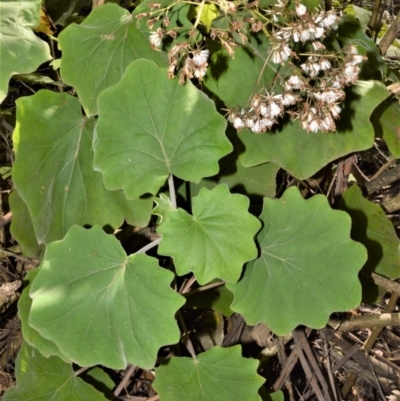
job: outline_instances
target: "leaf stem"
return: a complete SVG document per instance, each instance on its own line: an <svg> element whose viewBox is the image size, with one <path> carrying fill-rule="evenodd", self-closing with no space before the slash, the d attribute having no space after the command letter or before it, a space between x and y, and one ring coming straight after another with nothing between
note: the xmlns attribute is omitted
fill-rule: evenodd
<svg viewBox="0 0 400 401"><path fill-rule="evenodd" d="M175 188L173 178L172 172L168 179L168 183L170 195L170 199L172 204L174 207L175 208L177 207L177 203L176 198Z"/></svg>
<svg viewBox="0 0 400 401"><path fill-rule="evenodd" d="M84 372L91 368L92 367L81 367L81 368L74 372L73 376L76 377L77 377Z"/></svg>
<svg viewBox="0 0 400 401"><path fill-rule="evenodd" d="M178 311L178 319L184 332L184 336L182 336L182 341L185 343L186 347L194 360L196 357L195 351L188 332L187 328L182 315L181 311Z"/></svg>
<svg viewBox="0 0 400 401"><path fill-rule="evenodd" d="M199 292L205 291L212 288L220 286L226 284L226 281L220 281L218 282L210 283L210 284L197 288L194 289L186 293L182 293L182 295L186 297L189 296L193 295Z"/></svg>
<svg viewBox="0 0 400 401"><path fill-rule="evenodd" d="M160 243L162 238L159 238L146 245L140 249L136 252L134 253L137 254L144 253L156 246Z"/></svg>

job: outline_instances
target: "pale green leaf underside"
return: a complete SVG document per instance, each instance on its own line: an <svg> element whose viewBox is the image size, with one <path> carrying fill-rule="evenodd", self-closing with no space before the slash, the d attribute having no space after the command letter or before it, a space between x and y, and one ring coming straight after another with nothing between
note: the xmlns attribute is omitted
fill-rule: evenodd
<svg viewBox="0 0 400 401"><path fill-rule="evenodd" d="M98 99L99 115L94 145L95 155L94 166L102 172L105 184L110 190L123 189L127 197L133 199L146 193L156 194L170 173L184 180L198 182L204 177L218 173L218 160L232 150L232 146L225 135L226 121L216 110L214 103L202 92L189 82L184 85L179 85L178 80L170 80L167 76L167 69L161 69L154 62L147 60L137 60L131 64L118 84L102 92Z"/></svg>
<svg viewBox="0 0 400 401"><path fill-rule="evenodd" d="M101 91L115 84L119 81L128 65L133 61L140 58L144 58L152 60L163 66L167 65L164 56L159 52L153 50L150 45L149 39L136 27L137 21L127 10L115 4L110 3L94 9L81 25L70 24L59 36L59 43L63 52L60 70L63 81L67 84L73 86L76 90L87 115L89 116L97 114L97 98Z"/></svg>
<svg viewBox="0 0 400 401"><path fill-rule="evenodd" d="M385 276L391 279L396 279L400 277L400 265L399 240L392 223L387 217L381 206L373 203L364 198L360 188L355 185L343 193L339 207L340 209L345 211L352 217L352 229L351 233L353 239L360 242L365 245L368 250L368 259L364 267L365 270Z"/></svg>
<svg viewBox="0 0 400 401"><path fill-rule="evenodd" d="M152 205L152 198L127 200L122 191L108 191L104 186L101 174L93 169L92 137L95 122L94 118L88 119L82 116L79 101L65 93L60 94L43 89L33 96L21 98L17 101L17 124L13 137L16 150L16 159L13 172L14 183L22 199L27 205L39 244L61 239L73 224L108 225L117 229L125 219L133 225L144 226L149 222Z"/></svg>
<svg viewBox="0 0 400 401"><path fill-rule="evenodd" d="M193 217L181 209L167 213L167 219L156 229L163 237L158 250L160 254L172 256L178 275L183 275L192 271L200 284L205 284L216 278L234 282L239 279L244 264L257 256L257 249L253 238L261 226L259 221L248 212L249 202L248 198L242 195L231 194L226 184L222 184L211 190L202 187L198 196L193 198L192 203Z"/></svg>
<svg viewBox="0 0 400 401"><path fill-rule="evenodd" d="M184 303L184 299L169 287L174 275L170 271L159 268L157 260L144 254L127 256L120 244L114 236L105 234L97 225L88 231L78 226L73 226L62 241L54 242L48 245L38 275L33 282L30 294L32 302L29 324L44 337L54 342L62 353L81 366L103 365L115 369L124 369L128 363L144 368L153 368L160 347L179 341L179 332L174 316L177 310Z"/></svg>
<svg viewBox="0 0 400 401"><path fill-rule="evenodd" d="M16 371L17 386L8 390L4 396L2 401L63 401L67 400L80 401L107 401L104 396L90 385L84 382L81 378L74 376L74 372L71 365L64 362L57 357L44 358L36 349L23 342L16 363Z"/></svg>
<svg viewBox="0 0 400 401"><path fill-rule="evenodd" d="M354 87L355 95L347 97L340 119L337 123L337 131L333 133L308 133L302 129L298 121L291 122L284 126L283 130L272 133L268 132L260 135L256 135L247 130L240 132L239 136L245 147L245 151L240 155L240 159L244 166L250 167L267 162L275 162L292 175L299 179L304 179L311 176L331 161L353 152L369 149L373 145L374 137L374 129L370 119L371 113L390 93L382 83L374 81L363 82L359 81Z"/></svg>
<svg viewBox="0 0 400 401"><path fill-rule="evenodd" d="M154 382L154 387L163 401L223 401L227 400L234 401L260 401L258 390L265 380L257 374L258 361L252 359L242 358L241 353L241 347L237 345L229 348L223 348L216 346L205 352L200 354L194 359L186 357L172 357L168 364L162 365L156 369L156 378Z"/></svg>
<svg viewBox="0 0 400 401"><path fill-rule="evenodd" d="M42 2L41 0L16 0L12 1L1 1L0 6L0 103L4 100L8 91L8 83L12 75L28 73L35 71L41 64L51 59L49 47L47 43L36 36L32 30L39 24L40 7Z"/></svg>
<svg viewBox="0 0 400 401"><path fill-rule="evenodd" d="M245 274L239 283L226 285L234 293L235 299L231 307L233 311L241 313L248 324L266 323L277 335L284 335L300 324L319 329L325 325L331 313L335 311L343 311L356 307L361 301L361 288L358 278L358 273L366 259L366 250L362 245L350 239L350 217L345 213L331 209L325 197L321 195L317 195L308 200L303 199L297 188L292 187L285 191L284 195L278 200L265 199L263 212L260 218L263 223L263 228L257 236L261 253L259 258L246 266Z"/></svg>
<svg viewBox="0 0 400 401"><path fill-rule="evenodd" d="M38 268L29 272L26 276L24 281L29 281L29 285L25 287L18 302L18 317L20 318L23 337L28 344L36 349L46 358L52 356L56 356L67 363L71 362L69 358L62 354L54 342L48 340L40 335L38 331L31 327L28 322L32 301L29 295L29 293L32 283L38 272Z"/></svg>
<svg viewBox="0 0 400 401"><path fill-rule="evenodd" d="M18 243L22 250L25 257L34 258L38 257L41 251L41 246L39 246L33 226L32 220L27 205L21 198L17 190L15 188L8 199L13 216L11 223L10 230L13 237Z"/></svg>

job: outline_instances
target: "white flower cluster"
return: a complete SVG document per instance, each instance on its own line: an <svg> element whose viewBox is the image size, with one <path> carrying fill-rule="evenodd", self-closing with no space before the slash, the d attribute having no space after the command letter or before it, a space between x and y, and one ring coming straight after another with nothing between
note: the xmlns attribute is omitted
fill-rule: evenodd
<svg viewBox="0 0 400 401"><path fill-rule="evenodd" d="M333 10L327 12L321 11L313 14L309 13L306 6L298 2L295 5L295 10L292 21L274 33L274 43L271 49L272 57L272 61L277 64L282 64L292 56L293 52L290 46L292 42L299 43L312 42L313 50L319 50L326 47L318 40L325 37L327 32L333 29L337 29L339 19ZM279 15L283 15L287 6L286 4L279 2L277 4L278 10L273 14L274 20Z"/></svg>
<svg viewBox="0 0 400 401"><path fill-rule="evenodd" d="M270 94L264 95L258 94L254 96L251 102L251 107L247 110L243 108L238 111L232 110L229 114L228 119L238 131L239 130L246 128L255 133L261 133L270 130L275 123L277 123L277 118L283 115L286 108L295 104L301 99L296 95L289 92L284 92L281 94Z"/></svg>
<svg viewBox="0 0 400 401"><path fill-rule="evenodd" d="M346 55L343 63L334 67L325 54L320 57L315 55L309 56L305 62L301 64L297 71L288 77L282 84L284 91L280 94L257 94L251 99L249 108L234 109L230 111L228 119L237 130L248 129L257 134L270 130L280 117L287 113L293 117L299 117L303 129L309 132L328 132L336 130L335 120L340 116L341 108L338 104L345 99L344 87L356 81L360 70L357 64L363 61L364 57L357 54L356 46L350 45L345 48ZM325 74L321 76L321 72Z"/></svg>

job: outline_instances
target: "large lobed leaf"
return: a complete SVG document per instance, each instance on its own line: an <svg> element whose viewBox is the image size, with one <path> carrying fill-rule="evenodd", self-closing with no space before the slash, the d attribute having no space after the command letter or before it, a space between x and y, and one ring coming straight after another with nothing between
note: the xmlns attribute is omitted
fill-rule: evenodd
<svg viewBox="0 0 400 401"><path fill-rule="evenodd" d="M71 366L55 356L47 358L34 348L24 342L23 343L16 361L16 371L17 386L9 389L3 397L3 401L63 401L67 400L80 401L106 401L106 398L92 386L86 383L80 378L76 376Z"/></svg>
<svg viewBox="0 0 400 401"><path fill-rule="evenodd" d="M353 94L348 94L340 119L337 124L337 131L333 133L308 133L302 129L298 121L294 121L283 126L283 130L256 135L247 130L240 132L239 136L245 146L245 150L240 156L240 160L246 168L268 162L275 162L298 179L305 179L314 174L328 163L338 158L353 152L369 149L373 145L374 137L374 127L370 121L370 117L375 108L391 94L382 83L374 81L359 81L353 88Z"/></svg>
<svg viewBox="0 0 400 401"><path fill-rule="evenodd" d="M219 401L223 400L238 401L260 401L258 390L265 380L256 373L258 361L241 357L241 347L237 345L229 348L223 348L216 346L194 358L182 357L169 359L168 364L162 365L156 369L156 378L153 385L162 401Z"/></svg>
<svg viewBox="0 0 400 401"><path fill-rule="evenodd" d="M296 187L287 189L279 200L265 199L263 214L259 217L263 223L263 228L257 236L261 253L258 259L248 264L243 277L238 283L226 285L235 297L231 309L242 314L248 324L266 323L277 335L283 335L301 324L316 328L324 327L332 311L343 311L356 307L361 301L361 289L358 274L366 259L366 250L362 245L350 239L350 217L345 213L331 209L325 197L321 195L317 195L305 201Z"/></svg>
<svg viewBox="0 0 400 401"><path fill-rule="evenodd" d="M62 241L54 242L48 245L39 272L32 285L30 292L32 302L29 324L45 338L55 343L62 353L80 366L90 366L99 364L116 369L123 369L129 363L145 368L153 368L160 347L177 342L179 338L179 332L174 316L177 310L184 303L184 299L169 287L173 277L172 272L159 268L157 260L144 254L132 255L128 257L115 237L105 234L100 227L96 226L89 230L74 225Z"/></svg>
<svg viewBox="0 0 400 401"><path fill-rule="evenodd" d="M167 212L162 224L156 229L163 237L158 250L160 254L173 257L178 276L192 271L200 284L205 284L216 278L234 282L239 279L244 264L257 256L257 249L253 238L261 226L259 221L248 212L249 199L242 195L230 193L226 184L222 184L210 190L203 187L192 201L192 216L180 209ZM156 208L155 213L163 214Z"/></svg>
<svg viewBox="0 0 400 401"><path fill-rule="evenodd" d="M36 36L32 30L39 24L41 0L6 0L0 1L0 103L4 100L8 91L8 83L12 75L28 73L35 71L41 64L51 59L50 50L47 43Z"/></svg>
<svg viewBox="0 0 400 401"><path fill-rule="evenodd" d="M75 88L88 117L97 113L97 99L101 91L117 83L130 63L136 59L143 58L153 60L162 66L167 65L164 56L160 53L152 50L149 40L136 26L137 21L127 10L115 4L110 3L94 9L81 25L71 24L59 35L59 43L63 52L60 70L63 81Z"/></svg>
<svg viewBox="0 0 400 401"><path fill-rule="evenodd" d="M93 169L92 137L95 122L94 118L88 119L82 115L78 100L65 93L60 94L43 89L33 96L17 99L17 124L13 136L16 152L16 158L13 171L13 180L19 194L28 208L39 244L61 239L73 224L107 225L117 229L125 219L133 225L145 226L149 221L153 199L127 200L122 191L108 191L104 186L101 174ZM23 213L23 205L17 202L16 206Z"/></svg>
<svg viewBox="0 0 400 401"><path fill-rule="evenodd" d="M23 337L25 342L36 349L46 358L52 356L56 356L67 363L71 362L59 349L54 342L48 340L40 335L39 332L29 325L28 321L32 303L32 300L29 296L29 292L33 281L39 271L38 269L30 271L26 276L24 281L29 283L24 289L18 303L18 316L21 321L21 326Z"/></svg>
<svg viewBox="0 0 400 401"><path fill-rule="evenodd" d="M106 187L111 190L123 189L128 198L134 199L146 193L156 194L170 173L184 180L198 182L204 177L214 175L218 172L218 160L232 150L232 146L225 135L226 121L216 110L213 102L202 92L189 82L182 86L175 80L168 80L167 69L161 69L154 62L147 60L137 60L131 64L118 84L102 92L98 99L99 115L94 144L95 155L94 166L102 172Z"/></svg>

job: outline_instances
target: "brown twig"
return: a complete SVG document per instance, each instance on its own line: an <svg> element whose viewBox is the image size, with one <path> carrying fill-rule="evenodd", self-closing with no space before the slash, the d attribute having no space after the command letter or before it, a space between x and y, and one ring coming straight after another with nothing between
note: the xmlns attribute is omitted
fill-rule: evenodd
<svg viewBox="0 0 400 401"><path fill-rule="evenodd" d="M382 55L385 55L389 47L397 37L399 35L400 31L400 11L397 15L395 20L394 20L385 34L378 45Z"/></svg>
<svg viewBox="0 0 400 401"><path fill-rule="evenodd" d="M0 216L0 228L4 227L6 225L11 222L12 216L12 212L9 212L3 216Z"/></svg>
<svg viewBox="0 0 400 401"><path fill-rule="evenodd" d="M117 387L114 392L114 396L118 397L121 392L125 387L127 383L133 374L135 373L136 367L135 365L131 365L126 369L124 377L121 381Z"/></svg>

